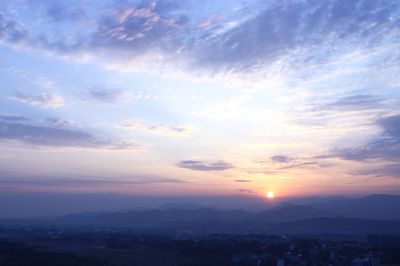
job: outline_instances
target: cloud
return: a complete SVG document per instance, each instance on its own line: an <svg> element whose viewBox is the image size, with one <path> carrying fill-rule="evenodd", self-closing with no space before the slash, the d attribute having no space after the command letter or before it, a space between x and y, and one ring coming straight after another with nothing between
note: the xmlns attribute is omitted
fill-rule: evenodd
<svg viewBox="0 0 400 266"><path fill-rule="evenodd" d="M275 163L288 163L291 159L289 157L280 155L276 155L271 157L271 161Z"/></svg>
<svg viewBox="0 0 400 266"><path fill-rule="evenodd" d="M197 17L191 14L203 10L207 13L206 3L198 2L192 6L181 1L157 1L151 0L134 4L122 2L111 5L111 9L106 12L94 14L88 19L93 23L83 30L76 30L80 35L73 36L67 31L58 38L53 38L54 32L35 32L23 23L0 16L0 36L5 42L13 44L19 43L29 47L55 52L64 55L88 55L93 58L105 57L107 63L114 62L124 64L129 63L136 65L143 61L149 60L154 63L174 61L191 71L195 69L205 69L210 72L221 72L225 73L257 71L263 66L286 60L285 55L294 55L285 63L294 68L301 63L319 63L337 55L338 47L345 49L358 47L373 48L390 39L398 37L398 17L399 5L396 0L380 1L357 0L297 1L271 1L266 4L261 1L255 4L259 7L250 14L243 15L243 9L232 11L212 22L204 24L204 17ZM84 10L74 10L52 3L47 9L47 15L55 21L75 20L89 13ZM210 18L214 14L205 14Z"/></svg>
<svg viewBox="0 0 400 266"><path fill-rule="evenodd" d="M395 34L396 22L391 18L396 17L399 6L395 1L389 1L384 4L370 1L353 1L331 0L329 1L276 1L269 5L257 15L234 28L195 47L198 56L194 59L199 67L208 67L216 69L226 69L236 71L247 71L256 70L257 66L278 61L288 54L296 54L292 63L296 64L301 61L316 62L322 60L321 54L328 58L334 54L334 47L331 43L340 44L353 41L360 46L379 44L377 36L383 36L391 32Z"/></svg>
<svg viewBox="0 0 400 266"><path fill-rule="evenodd" d="M132 92L124 90L101 89L95 88L89 88L84 91L83 99L87 100L101 103L114 104L118 104L127 103L139 98L141 96L137 96Z"/></svg>
<svg viewBox="0 0 400 266"><path fill-rule="evenodd" d="M40 123L45 122L45 123L57 126L73 127L76 126L76 122L73 120L56 118L52 117L45 118L25 117L27 116L16 115L0 114L0 120L2 120L6 122L21 122L19 123L26 122L36 122Z"/></svg>
<svg viewBox="0 0 400 266"><path fill-rule="evenodd" d="M270 161L257 161L258 164L271 166L271 161L275 164L274 166L273 164L274 170L270 171L271 170L263 170L253 171L250 173L262 173L267 175L271 175L278 174L284 172L283 170L298 168L305 168L312 167L327 168L331 167L335 164L323 162L319 161L322 159L332 158L330 155L326 156L301 157L291 157L280 155L276 155L272 156Z"/></svg>
<svg viewBox="0 0 400 266"><path fill-rule="evenodd" d="M29 34L27 30L23 29L16 21L12 20L6 20L3 14L0 11L0 40L13 44L18 44L22 43L27 44L26 42Z"/></svg>
<svg viewBox="0 0 400 266"><path fill-rule="evenodd" d="M255 192L251 190L245 189L239 189L239 192L243 193L254 194L255 194Z"/></svg>
<svg viewBox="0 0 400 266"><path fill-rule="evenodd" d="M394 116L385 117L378 120L377 123L383 130L383 132L382 136L385 138L390 142L394 144L399 144L400 142L400 115L392 115Z"/></svg>
<svg viewBox="0 0 400 266"><path fill-rule="evenodd" d="M323 156L319 156L320 159L339 158L352 161L367 162L362 169L361 169L350 172L351 175L368 175L378 177L391 177L400 178L400 115L393 115L391 116L387 116L376 120L375 123L381 130L380 134L379 134L364 145L359 145L354 147L342 148L336 148L329 154Z"/></svg>
<svg viewBox="0 0 400 266"><path fill-rule="evenodd" d="M145 131L146 131L157 134L164 135L171 135L184 134L189 132L189 128L182 126L178 126L172 125L162 124L144 125L143 123L132 121L125 121L127 122L120 123L119 126L123 128L130 129Z"/></svg>
<svg viewBox="0 0 400 266"><path fill-rule="evenodd" d="M75 8L72 4L72 3L67 4L60 2L56 1L58 2L53 2L47 6L46 7L45 14L54 21L57 22L70 22L79 23L83 21L87 18L85 13L83 9L79 8Z"/></svg>
<svg viewBox="0 0 400 266"><path fill-rule="evenodd" d="M182 160L184 161L180 161L177 165L178 167L183 168L189 169L197 171L222 171L227 170L233 168L233 165L225 162L223 161L210 161L188 160Z"/></svg>
<svg viewBox="0 0 400 266"><path fill-rule="evenodd" d="M43 93L39 95L33 95L27 94L21 91L17 91L13 97L11 98L19 102L27 104L34 106L37 106L45 108L58 108L64 105L64 101L62 97L61 96L44 93Z"/></svg>
<svg viewBox="0 0 400 266"><path fill-rule="evenodd" d="M320 103L307 104L299 107L294 114L295 118L294 119L295 123L308 126L337 126L338 124L342 124L343 128L353 129L352 125L360 126L369 124L372 116L376 115L377 112L388 112L397 110L397 107L400 101L396 97L380 96L369 94L353 94L333 100L331 99L338 97L329 92ZM351 115L354 117L354 121L349 121L348 116ZM372 82L369 80L362 85L364 86ZM343 79L339 78L337 82L342 82ZM326 96L329 100L324 100Z"/></svg>
<svg viewBox="0 0 400 266"><path fill-rule="evenodd" d="M385 177L387 176L396 178L400 178L400 163L395 163L397 164L388 164L384 166L380 167L370 168L359 170L352 173L350 174L361 175L369 175L377 177Z"/></svg>
<svg viewBox="0 0 400 266"><path fill-rule="evenodd" d="M33 83L42 88L49 89L51 89L55 87L54 82L45 76L38 76L34 78Z"/></svg>
<svg viewBox="0 0 400 266"><path fill-rule="evenodd" d="M29 118L24 116L14 115L10 115L0 114L0 120L12 122L17 122L28 121L31 119Z"/></svg>
<svg viewBox="0 0 400 266"><path fill-rule="evenodd" d="M376 121L376 125L380 127L382 131L380 135L375 138L375 139L364 145L361 145L357 147L353 147L341 149L335 149L332 153L331 157L339 157L343 159L350 160L361 161L371 159L396 160L400 160L400 115L394 115L390 116L381 118Z"/></svg>
<svg viewBox="0 0 400 266"><path fill-rule="evenodd" d="M79 36L63 31L64 28L57 25L58 32L45 31L37 32L23 21L18 21L21 17L9 18L0 13L0 40L14 46L18 45L57 53L63 56L80 58L84 55L93 58L99 58L118 63L131 62L136 59L168 50L173 51L181 45L172 37L174 32L178 32L178 26L183 25L189 20L182 12L176 12L180 6L179 2L169 1L156 1L150 0L135 5L128 3L110 3L107 12L98 13L84 10L80 8L74 9L60 3L51 3L44 6L45 15L52 20L49 24L56 22L74 21L75 22L86 21L91 23L85 27L77 24L69 26L80 28L73 28L74 32L79 32ZM90 12L93 17L87 17ZM54 38L53 34L57 34L57 38ZM185 34L178 38L183 39ZM42 11L39 17L43 17Z"/></svg>
<svg viewBox="0 0 400 266"><path fill-rule="evenodd" d="M162 26L159 24L161 17L154 9L155 1L146 7L138 7L129 6L121 9L106 19L105 18L100 22L97 33L97 37L106 40L111 40L118 41L121 43L127 43L136 41L147 37L149 33L156 31L158 36L163 33L156 28Z"/></svg>
<svg viewBox="0 0 400 266"><path fill-rule="evenodd" d="M100 138L96 136L86 132L75 130L48 127L46 126L35 126L26 124L5 122L0 122L0 141L16 141L22 143L36 146L55 147L96 148L95 149L123 150L134 149L139 149L139 144L132 142L114 142L110 140Z"/></svg>
<svg viewBox="0 0 400 266"><path fill-rule="evenodd" d="M58 126L63 126L72 127L76 125L76 122L74 120L70 120L55 118L46 118L45 121L51 124Z"/></svg>
<svg viewBox="0 0 400 266"><path fill-rule="evenodd" d="M175 184L186 183L185 181L177 179L151 176L133 177L127 177L120 179L101 177L80 178L74 177L53 177L33 176L27 177L23 174L9 173L0 173L1 175L0 180L0 184L8 186L29 186L52 187L96 187L100 186L121 185L127 186L132 185L171 184Z"/></svg>
<svg viewBox="0 0 400 266"><path fill-rule="evenodd" d="M105 145L97 147L100 148L102 148L110 150L136 150L141 149L141 145L136 142L132 141L121 141L115 142L108 140L105 141ZM96 147L95 145L94 147Z"/></svg>
<svg viewBox="0 0 400 266"><path fill-rule="evenodd" d="M323 163L322 165L319 163L315 161L304 161L302 162L298 162L289 164L282 167L279 169L285 169L300 168L312 166L325 167L327 167L325 163L325 166ZM329 168L329 165L328 166Z"/></svg>
<svg viewBox="0 0 400 266"><path fill-rule="evenodd" d="M356 110L375 109L383 106L385 100L382 98L374 95L370 95L360 94L358 95L353 95L341 98L337 101L320 106L320 108L324 110L329 109L333 109L342 111L349 110Z"/></svg>
<svg viewBox="0 0 400 266"><path fill-rule="evenodd" d="M175 126L160 124L156 125L152 125L148 127L148 130L157 132L161 132L170 133L170 132L175 133L183 133L188 131L189 130L185 128L180 126Z"/></svg>
<svg viewBox="0 0 400 266"><path fill-rule="evenodd" d="M242 183L246 183L253 182L251 180L243 179L238 179L234 180L235 182Z"/></svg>
<svg viewBox="0 0 400 266"><path fill-rule="evenodd" d="M173 48L177 48L176 40L173 36L173 33L178 31L178 27L187 23L187 18L180 12L176 12L180 5L178 2L170 1L144 1L140 5L126 5L118 7L115 11L108 15L101 17L97 20L97 27L91 37L90 35L91 47L94 49L106 51L113 51L117 57L122 55L131 59L141 57L144 55Z"/></svg>

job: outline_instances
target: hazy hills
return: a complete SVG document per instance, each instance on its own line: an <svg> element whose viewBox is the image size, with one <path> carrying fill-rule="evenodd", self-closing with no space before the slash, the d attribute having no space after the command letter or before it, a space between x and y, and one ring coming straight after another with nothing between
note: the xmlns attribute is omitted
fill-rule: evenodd
<svg viewBox="0 0 400 266"><path fill-rule="evenodd" d="M354 218L375 219L400 219L400 196L394 195L372 195L367 197L351 199L346 199L346 198L328 201L320 202L316 202L310 205L316 208L328 211L339 216L350 217Z"/></svg>
<svg viewBox="0 0 400 266"><path fill-rule="evenodd" d="M269 230L274 232L302 234L325 233L350 234L400 234L400 220L378 220L337 217L329 218L320 218L314 218L303 220L273 224L269 226Z"/></svg>
<svg viewBox="0 0 400 266"><path fill-rule="evenodd" d="M329 200L318 200L310 202L306 205L293 202L286 202L278 206L259 212L250 212L242 210L223 210L212 207L206 207L195 203L179 204L166 204L155 209L114 212L90 213L69 215L50 219L41 219L39 223L52 225L73 226L114 227L126 227L140 229L170 230L177 229L198 230L204 228L212 232L224 232L243 233L247 232L290 233L353 233L357 234L372 233L400 233L400 196L388 195L373 195L368 197L358 198L333 198ZM39 221L29 221L34 224Z"/></svg>

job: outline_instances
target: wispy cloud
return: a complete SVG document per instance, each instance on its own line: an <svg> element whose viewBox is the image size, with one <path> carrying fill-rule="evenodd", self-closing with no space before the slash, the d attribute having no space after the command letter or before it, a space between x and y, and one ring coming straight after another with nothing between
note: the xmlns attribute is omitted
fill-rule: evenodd
<svg viewBox="0 0 400 266"><path fill-rule="evenodd" d="M54 82L45 76L37 76L37 77L33 79L33 83L34 83L40 87L46 89L50 89L54 87Z"/></svg>
<svg viewBox="0 0 400 266"><path fill-rule="evenodd" d="M251 190L247 189L239 189L239 192L244 193L251 194L255 194L255 192Z"/></svg>
<svg viewBox="0 0 400 266"><path fill-rule="evenodd" d="M271 161L275 163L286 163L290 162L291 159L289 157L281 155L275 155L271 157Z"/></svg>
<svg viewBox="0 0 400 266"><path fill-rule="evenodd" d="M34 177L30 176L28 179L25 174L18 174L14 173L12 174L8 173L3 176L8 176L8 178L2 177L0 179L0 184L8 186L12 186L16 187L25 186L52 187L94 187L116 185L114 186L124 185L122 186L137 185L166 184L174 184L185 183L185 181L179 179L159 177L150 176L138 177L126 177L123 179L108 178L102 177L79 178L75 177Z"/></svg>
<svg viewBox="0 0 400 266"><path fill-rule="evenodd" d="M54 147L95 148L99 149L120 150L138 149L140 145L134 142L117 142L101 138L89 133L82 131L58 128L54 128L45 126L37 126L18 123L4 122L0 122L0 140L5 141L14 141L35 146Z"/></svg>
<svg viewBox="0 0 400 266"><path fill-rule="evenodd" d="M290 157L283 155L275 155L271 157L271 161L258 161L257 163L261 165L267 165L273 168L275 171L259 171L269 175L285 172L283 170L287 170L299 168L308 168L312 167L323 168L328 168L333 166L335 164L331 163L323 162L323 158L321 156L301 157ZM327 157L331 158L330 156ZM272 166L271 164L272 161Z"/></svg>
<svg viewBox="0 0 400 266"><path fill-rule="evenodd" d="M46 118L45 121L51 124L58 126L63 126L72 127L76 125L76 122L74 120L68 119L50 118Z"/></svg>
<svg viewBox="0 0 400 266"><path fill-rule="evenodd" d="M314 161L299 161L301 162L297 162L291 163L280 168L281 169L289 169L296 168L313 167L313 166L320 167L325 167L330 165L324 164L326 165L318 163L320 162Z"/></svg>
<svg viewBox="0 0 400 266"><path fill-rule="evenodd" d="M137 95L130 91L124 90L107 89L93 88L88 88L84 90L83 99L90 101L109 104L121 104L130 102L137 99L139 99L142 97L139 95Z"/></svg>
<svg viewBox="0 0 400 266"><path fill-rule="evenodd" d="M381 166L373 167L370 166L363 169L358 170L351 173L353 175L365 175L377 177L389 177L400 178L400 163L392 163Z"/></svg>
<svg viewBox="0 0 400 266"><path fill-rule="evenodd" d="M397 35L397 23L399 4L393 0L383 2L327 0L329 1L299 1L289 2L275 1L264 4L258 3L259 11L244 17L238 10L232 12L226 18L195 21L196 17L189 13L197 10L183 10L189 6L179 1L144 1L137 5L129 3L114 5L112 10L90 18L93 22L90 28L80 32L80 36L70 36L53 41L51 32L43 32L37 33L14 20L2 17L2 40L8 43L20 44L63 54L89 54L93 57L100 55L106 57L108 62L139 63L145 58L164 63L173 58L187 69L201 69L211 72L250 72L259 70L262 66L280 61L288 54L297 54L289 60L288 64L308 63L313 62L317 64L335 55L335 47L351 45L359 47L372 48ZM84 17L89 13L81 9L74 10L52 4L45 8L48 16L55 22L74 20ZM204 9L202 3L197 3L197 9ZM210 22L215 25L209 28Z"/></svg>
<svg viewBox="0 0 400 266"><path fill-rule="evenodd" d="M39 124L44 122L45 124L58 126L73 127L77 124L74 120L70 119L64 119L52 117L43 118L37 117L31 117L19 115L1 114L0 115L0 120L10 123L12 122L21 123L37 123Z"/></svg>
<svg viewBox="0 0 400 266"><path fill-rule="evenodd" d="M183 126L179 126L163 124L158 124L146 125L140 122L132 121L127 121L120 123L119 126L126 129L131 129L141 131L146 131L152 133L163 135L179 135L188 133L190 131L188 127Z"/></svg>
<svg viewBox="0 0 400 266"><path fill-rule="evenodd" d="M0 114L0 120L11 122L16 122L29 121L30 119L31 118L23 116L17 115L12 115Z"/></svg>
<svg viewBox="0 0 400 266"><path fill-rule="evenodd" d="M249 183L253 181L246 179L237 179L233 181L236 181L234 182L243 183Z"/></svg>
<svg viewBox="0 0 400 266"><path fill-rule="evenodd" d="M185 168L197 171L222 171L227 170L233 168L233 165L229 163L222 161L209 161L189 160L183 160L178 163L177 166L181 168Z"/></svg>
<svg viewBox="0 0 400 266"><path fill-rule="evenodd" d="M358 110L375 109L383 106L386 100L379 96L373 95L369 95L361 94L359 95L353 95L341 98L334 102L326 104L321 106L322 109L335 109L340 111L353 110Z"/></svg>
<svg viewBox="0 0 400 266"><path fill-rule="evenodd" d="M34 106L37 106L45 108L58 108L63 106L64 104L64 100L61 96L52 94L44 93L37 95L27 94L21 91L17 91L12 98L13 99L19 102L27 104Z"/></svg>
<svg viewBox="0 0 400 266"><path fill-rule="evenodd" d="M380 135L370 142L366 144L355 147L345 148L341 149L337 149L333 152L332 156L336 156L348 160L359 160L361 161L371 159L396 160L400 160L400 115L394 115L390 116L381 118L376 121L376 125L380 127L382 131Z"/></svg>
<svg viewBox="0 0 400 266"><path fill-rule="evenodd" d="M51 2L50 4L45 7L45 14L49 17L55 22L72 22L78 24L78 25L86 20L87 18L86 12L77 5L75 7L73 4L69 3L68 4L61 2Z"/></svg>

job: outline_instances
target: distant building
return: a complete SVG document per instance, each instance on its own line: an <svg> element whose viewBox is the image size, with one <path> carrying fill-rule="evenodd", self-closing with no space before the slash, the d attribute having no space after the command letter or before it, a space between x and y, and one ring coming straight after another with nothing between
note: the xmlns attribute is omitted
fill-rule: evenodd
<svg viewBox="0 0 400 266"><path fill-rule="evenodd" d="M399 246L400 244L400 235L369 235L367 238L367 243L370 245L374 247L391 246Z"/></svg>
<svg viewBox="0 0 400 266"><path fill-rule="evenodd" d="M361 258L354 258L351 265L354 266L381 266L380 259L377 257L371 254L370 253L367 257Z"/></svg>
<svg viewBox="0 0 400 266"><path fill-rule="evenodd" d="M285 260L283 259L277 259L276 264L276 266L284 266L285 264Z"/></svg>
<svg viewBox="0 0 400 266"><path fill-rule="evenodd" d="M329 258L332 262L333 261L336 259L336 252L333 250L332 249L329 253Z"/></svg>
<svg viewBox="0 0 400 266"><path fill-rule="evenodd" d="M232 258L232 262L235 263L252 262L256 262L259 264L263 261L264 261L270 258L272 256L269 254L258 254L246 253L242 253L240 254L233 254Z"/></svg>

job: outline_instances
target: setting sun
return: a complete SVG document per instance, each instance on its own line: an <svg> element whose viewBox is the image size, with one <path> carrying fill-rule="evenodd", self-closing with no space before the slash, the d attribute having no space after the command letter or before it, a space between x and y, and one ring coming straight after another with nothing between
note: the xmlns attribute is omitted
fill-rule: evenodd
<svg viewBox="0 0 400 266"><path fill-rule="evenodd" d="M268 191L266 196L268 196L266 197L270 199L274 198L274 192L272 191Z"/></svg>

